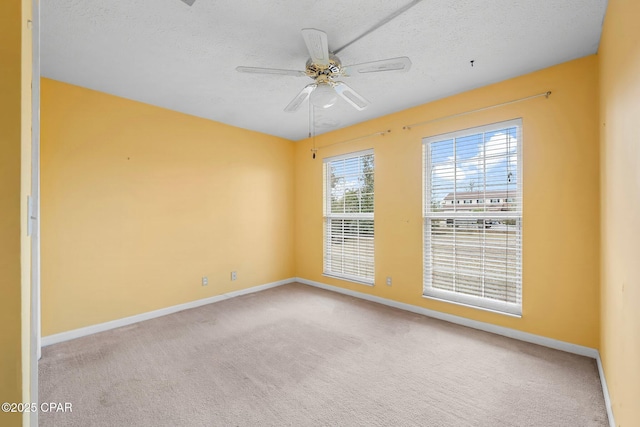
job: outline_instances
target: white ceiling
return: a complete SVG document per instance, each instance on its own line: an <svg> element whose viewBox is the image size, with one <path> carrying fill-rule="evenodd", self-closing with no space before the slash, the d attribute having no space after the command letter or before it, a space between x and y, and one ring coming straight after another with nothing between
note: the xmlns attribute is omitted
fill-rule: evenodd
<svg viewBox="0 0 640 427"><path fill-rule="evenodd" d="M311 81L308 77L254 75L235 72L237 65L303 70L309 55L300 32L302 28L318 28L328 33L330 49L337 49L411 1L331 0L197 0L191 8L179 0L47 0L41 3L41 56L42 76L240 127L295 140L306 138L309 131L309 110L306 104L295 113L287 113L282 110L300 90ZM380 73L347 77L343 80L370 101L371 105L363 111L357 111L341 99L333 107L316 113L316 133L323 133L597 52L607 0L424 0L408 11L340 52L339 57L345 65L401 56L409 56L413 64L409 73Z"/></svg>

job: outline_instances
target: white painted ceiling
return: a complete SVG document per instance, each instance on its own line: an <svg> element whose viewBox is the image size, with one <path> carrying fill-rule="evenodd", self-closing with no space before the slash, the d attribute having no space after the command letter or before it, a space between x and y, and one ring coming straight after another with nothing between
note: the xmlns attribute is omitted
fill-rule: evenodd
<svg viewBox="0 0 640 427"><path fill-rule="evenodd" d="M295 140L306 138L309 131L309 109L306 103L295 114L282 111L311 79L306 77L245 74L234 70L237 65L303 70L309 55L300 32L302 28L316 28L328 33L330 50L339 48L411 1L333 0L196 0L192 8L179 0L47 0L41 2L41 63L43 76L88 88L244 128ZM424 0L405 13L340 52L339 57L345 65L407 55L414 64L408 73L379 73L346 77L342 79L372 103L366 110L358 111L341 99L331 108L316 113L316 134L323 133L597 52L607 0Z"/></svg>

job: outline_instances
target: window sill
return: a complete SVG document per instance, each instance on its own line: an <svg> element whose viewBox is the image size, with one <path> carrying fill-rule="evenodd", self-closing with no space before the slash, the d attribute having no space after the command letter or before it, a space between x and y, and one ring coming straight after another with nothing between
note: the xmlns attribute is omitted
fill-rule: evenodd
<svg viewBox="0 0 640 427"><path fill-rule="evenodd" d="M515 318L522 318L522 314L517 314L498 310L484 307L451 300L423 294L422 297L426 299L452 304L460 306L474 309L493 313L510 317Z"/></svg>

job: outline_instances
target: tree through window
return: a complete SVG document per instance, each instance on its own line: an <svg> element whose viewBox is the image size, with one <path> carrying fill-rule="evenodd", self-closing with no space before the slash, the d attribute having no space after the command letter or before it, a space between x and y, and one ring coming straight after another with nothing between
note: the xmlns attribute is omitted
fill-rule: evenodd
<svg viewBox="0 0 640 427"><path fill-rule="evenodd" d="M367 284L374 284L374 160L373 150L324 159L324 274Z"/></svg>

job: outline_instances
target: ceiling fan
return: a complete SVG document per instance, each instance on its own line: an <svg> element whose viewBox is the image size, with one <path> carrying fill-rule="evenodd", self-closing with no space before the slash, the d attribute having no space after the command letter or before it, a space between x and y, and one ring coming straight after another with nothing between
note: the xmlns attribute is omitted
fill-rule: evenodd
<svg viewBox="0 0 640 427"><path fill-rule="evenodd" d="M308 28L302 30L302 35L310 55L304 71L268 68L239 66L235 69L240 72L249 73L310 77L314 82L304 87L298 95L285 107L284 112L296 112L305 100L309 99L312 104L321 108L327 108L335 104L339 96L359 111L369 106L369 102L345 83L336 79L361 74L384 72L407 72L411 66L411 60L407 57L399 57L363 63L347 66L343 66L341 60L334 54L346 47L346 45L334 53L330 52L328 45L328 38L326 33L317 29Z"/></svg>
<svg viewBox="0 0 640 427"><path fill-rule="evenodd" d="M327 34L321 30L310 28L302 29L302 35L310 55L306 63L305 70L292 70L269 68L238 66L236 70L240 72L249 73L296 76L307 76L315 81L305 86L297 96L285 107L284 111L289 112L297 111L305 100L309 99L312 104L323 108L327 108L335 104L338 95L358 110L364 110L370 103L345 83L336 79L342 77L348 77L355 74L361 74L396 71L405 72L411 68L411 60L407 57L399 57L345 66L336 55L342 50L396 18L423 0L413 0L381 20L356 38L333 52L329 51ZM189 6L193 5L196 0L180 0Z"/></svg>

